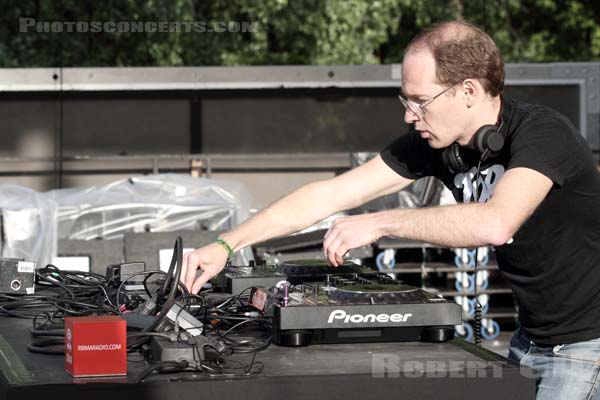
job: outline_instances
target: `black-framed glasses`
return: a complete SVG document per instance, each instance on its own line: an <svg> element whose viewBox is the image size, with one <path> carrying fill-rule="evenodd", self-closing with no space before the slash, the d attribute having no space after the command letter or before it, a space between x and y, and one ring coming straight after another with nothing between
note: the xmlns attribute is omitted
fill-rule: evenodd
<svg viewBox="0 0 600 400"><path fill-rule="evenodd" d="M424 118L426 114L425 107L431 103L437 98L451 89L457 85L455 85L445 89L431 98L431 99L425 101L421 103L416 102L405 98L399 94L398 96L400 100L404 107L408 109L420 118Z"/></svg>

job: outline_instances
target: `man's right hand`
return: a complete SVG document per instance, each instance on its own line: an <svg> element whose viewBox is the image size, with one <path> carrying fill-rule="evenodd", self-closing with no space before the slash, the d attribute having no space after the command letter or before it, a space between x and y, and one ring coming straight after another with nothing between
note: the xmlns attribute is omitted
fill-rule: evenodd
<svg viewBox="0 0 600 400"><path fill-rule="evenodd" d="M227 261L228 253L224 247L217 243L213 243L184 254L182 267L181 280L189 291L194 294L198 293L204 284L217 275L224 267ZM202 269L202 274L195 280L197 269Z"/></svg>

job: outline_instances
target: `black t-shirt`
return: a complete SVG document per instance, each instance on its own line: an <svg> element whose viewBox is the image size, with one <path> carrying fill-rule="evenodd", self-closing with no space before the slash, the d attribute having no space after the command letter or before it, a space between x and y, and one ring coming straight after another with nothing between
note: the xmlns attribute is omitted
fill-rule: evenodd
<svg viewBox="0 0 600 400"><path fill-rule="evenodd" d="M551 345L589 340L600 337L600 177L588 144L566 117L547 107L515 101L503 101L501 133L506 137L502 152L482 163L479 183L479 202L485 202L490 198L494 187L507 169L525 167L542 173L553 181L553 187L533 214L506 244L495 248L500 271L517 298L521 328L537 343ZM426 176L436 176L450 189L458 202L474 202L473 187L479 154L468 150L466 157L472 167L467 173L452 174L444 165L441 158L442 149L432 149L416 131L400 137L380 153L388 166L404 177L415 179Z"/></svg>

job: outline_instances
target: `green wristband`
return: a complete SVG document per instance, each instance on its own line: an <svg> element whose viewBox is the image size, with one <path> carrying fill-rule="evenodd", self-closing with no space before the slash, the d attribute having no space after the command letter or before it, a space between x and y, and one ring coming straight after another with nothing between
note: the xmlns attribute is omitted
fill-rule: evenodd
<svg viewBox="0 0 600 400"><path fill-rule="evenodd" d="M232 261L234 256L234 252L231 246L224 240L220 238L216 240L216 244L217 243L226 249L228 256L227 261L230 262Z"/></svg>

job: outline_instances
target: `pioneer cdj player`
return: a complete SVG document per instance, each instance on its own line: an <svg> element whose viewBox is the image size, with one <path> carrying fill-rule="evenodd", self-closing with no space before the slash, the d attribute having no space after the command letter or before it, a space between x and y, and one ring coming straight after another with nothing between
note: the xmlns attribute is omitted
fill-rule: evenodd
<svg viewBox="0 0 600 400"><path fill-rule="evenodd" d="M361 273L355 272L358 267L349 265L337 274L336 269L318 261L312 261L315 273L309 273L310 261L288 262L279 272L294 271L295 279L300 275L308 277L308 282L293 285L286 282L270 290L254 287L250 295L249 303L260 310L273 315L273 343L284 346L302 346L321 343L374 342L399 341L423 341L440 342L452 339L455 325L461 324L462 308L458 305L430 292L404 284L380 273ZM321 274L324 270L331 274ZM290 268L295 264L297 269Z"/></svg>

